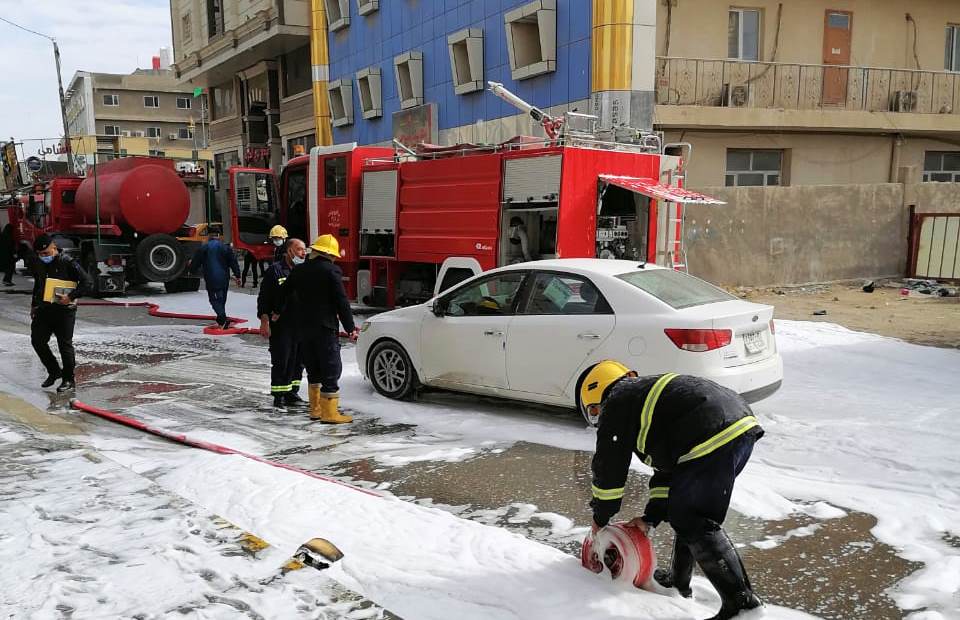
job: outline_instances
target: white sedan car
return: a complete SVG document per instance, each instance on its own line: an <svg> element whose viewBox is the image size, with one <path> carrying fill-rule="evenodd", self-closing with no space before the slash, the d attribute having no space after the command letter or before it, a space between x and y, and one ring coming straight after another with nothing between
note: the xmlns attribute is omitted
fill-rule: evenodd
<svg viewBox="0 0 960 620"><path fill-rule="evenodd" d="M421 385L580 409L579 385L592 366L605 359L615 359L644 375L672 372L702 376L734 390L753 403L775 392L781 384L783 369L774 334L773 307L743 301L695 277L655 265L627 261L592 259L561 259L517 264L484 272L458 284L426 303L373 316L363 324L356 351L361 370L381 395L404 399Z"/></svg>

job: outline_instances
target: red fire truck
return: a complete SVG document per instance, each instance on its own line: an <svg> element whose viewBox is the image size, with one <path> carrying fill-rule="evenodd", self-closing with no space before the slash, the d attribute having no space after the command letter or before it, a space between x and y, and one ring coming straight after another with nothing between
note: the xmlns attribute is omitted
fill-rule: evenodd
<svg viewBox="0 0 960 620"><path fill-rule="evenodd" d="M78 259L93 278L97 294L123 294L129 285L145 282L163 282L168 291L199 290L199 278L186 276L183 268L200 243L195 227L185 224L190 219L201 220L203 209L192 208L191 194L205 194L206 180L187 178L177 172L173 160L151 157L129 157L110 161L90 170L86 177L62 176L34 185L7 209L16 244L30 246L39 234L50 234L64 252Z"/></svg>
<svg viewBox="0 0 960 620"><path fill-rule="evenodd" d="M414 150L404 148L360 147L355 144L320 147L287 163L276 186L271 170L230 168L231 226L227 227L238 248L261 248L271 225L281 222L292 236L308 241L328 232L339 239L348 296L361 303L389 307L419 303L478 271L523 259L582 257L620 258L685 268L682 234L683 204L723 204L717 200L682 189L681 159L661 154L658 141L628 144L598 140L590 132L572 131L554 134L566 119L553 119L529 105L531 115L546 127L549 138L520 137L498 145L421 146ZM441 265L450 257L462 257L461 268L449 271L439 280ZM527 252L519 257L516 246L521 235Z"/></svg>

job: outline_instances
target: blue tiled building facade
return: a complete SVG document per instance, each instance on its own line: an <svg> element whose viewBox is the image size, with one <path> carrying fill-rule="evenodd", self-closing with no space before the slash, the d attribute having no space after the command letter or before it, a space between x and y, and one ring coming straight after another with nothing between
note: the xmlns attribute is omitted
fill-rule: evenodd
<svg viewBox="0 0 960 620"><path fill-rule="evenodd" d="M330 80L352 80L353 123L334 128L334 142L369 144L389 142L393 137L392 115L401 110L394 70L394 58L408 52L421 52L422 58L423 92L424 104L436 104L437 126L440 131L517 114L517 110L485 89L459 95L455 92L447 36L468 28L483 30L483 81L502 82L507 88L534 105L545 109L591 98L591 45L592 3L588 0L556 0L556 61L554 70L521 80L512 80L504 15L510 11L529 4L531 0L379 0L379 8L365 15L359 15L357 1L349 0L349 24L328 34ZM365 120L360 110L360 92L356 85L356 72L369 67L379 67L381 75L382 116Z"/></svg>

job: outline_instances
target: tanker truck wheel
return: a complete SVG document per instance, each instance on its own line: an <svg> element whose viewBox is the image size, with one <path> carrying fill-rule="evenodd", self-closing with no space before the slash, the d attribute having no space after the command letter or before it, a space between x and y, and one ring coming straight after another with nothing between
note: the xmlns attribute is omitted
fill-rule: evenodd
<svg viewBox="0 0 960 620"><path fill-rule="evenodd" d="M157 233L147 237L138 244L136 250L136 264L140 274L145 280L166 283L177 279L183 271L186 262L182 246L174 237L166 234Z"/></svg>

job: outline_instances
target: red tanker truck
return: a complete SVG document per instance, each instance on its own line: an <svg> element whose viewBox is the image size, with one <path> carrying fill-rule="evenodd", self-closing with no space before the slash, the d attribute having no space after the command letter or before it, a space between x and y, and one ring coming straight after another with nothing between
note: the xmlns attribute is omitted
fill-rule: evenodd
<svg viewBox="0 0 960 620"><path fill-rule="evenodd" d="M110 161L89 170L86 178L73 176L59 177L32 187L19 203L7 208L16 243L30 245L42 233L51 234L63 251L79 260L94 280L99 295L123 294L129 286L147 282L163 282L168 292L199 290L199 278L187 276L184 268L201 242L195 227L186 224L191 211L191 198L187 186L176 171L172 160L148 157L128 157Z"/></svg>

